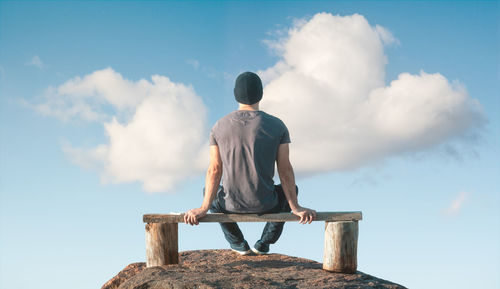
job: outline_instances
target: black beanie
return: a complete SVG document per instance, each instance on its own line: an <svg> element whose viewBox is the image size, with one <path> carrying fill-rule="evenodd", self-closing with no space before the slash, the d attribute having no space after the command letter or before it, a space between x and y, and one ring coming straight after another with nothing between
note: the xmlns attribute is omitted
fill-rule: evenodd
<svg viewBox="0 0 500 289"><path fill-rule="evenodd" d="M262 99L263 92L262 83L258 75L254 73L250 72L244 72L237 77L235 84L234 91L234 95L237 102L244 104L250 105L254 104L258 102Z"/></svg>

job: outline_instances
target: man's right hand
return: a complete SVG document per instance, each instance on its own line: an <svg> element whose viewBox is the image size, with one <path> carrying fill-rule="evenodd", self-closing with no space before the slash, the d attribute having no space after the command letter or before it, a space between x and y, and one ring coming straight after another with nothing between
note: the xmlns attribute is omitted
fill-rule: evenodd
<svg viewBox="0 0 500 289"><path fill-rule="evenodd" d="M198 225L199 223L199 219L207 215L208 209L200 208L196 208L188 211L184 214L184 222L187 224L194 225Z"/></svg>
<svg viewBox="0 0 500 289"><path fill-rule="evenodd" d="M308 208L302 207L298 207L292 210L292 213L297 216L300 217L299 223L304 224L308 223L309 224L316 219L316 211Z"/></svg>

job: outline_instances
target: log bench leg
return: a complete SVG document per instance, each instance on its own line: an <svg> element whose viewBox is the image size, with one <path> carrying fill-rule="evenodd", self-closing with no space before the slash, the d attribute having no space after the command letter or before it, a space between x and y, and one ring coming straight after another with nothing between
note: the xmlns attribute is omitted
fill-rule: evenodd
<svg viewBox="0 0 500 289"><path fill-rule="evenodd" d="M356 273L357 267L357 252L358 230L358 221L348 221L346 222L325 222L325 232L324 255L323 269L331 272L348 273Z"/></svg>
<svg viewBox="0 0 500 289"><path fill-rule="evenodd" d="M167 265L170 264L179 264L178 253L178 223L147 223L145 228L146 234L146 255L147 267Z"/></svg>

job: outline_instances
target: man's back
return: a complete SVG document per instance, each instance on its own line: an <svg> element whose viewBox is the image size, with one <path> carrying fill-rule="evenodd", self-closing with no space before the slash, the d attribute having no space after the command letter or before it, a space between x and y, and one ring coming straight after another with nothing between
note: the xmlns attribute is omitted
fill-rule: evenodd
<svg viewBox="0 0 500 289"><path fill-rule="evenodd" d="M187 224L198 225L199 219L205 216L208 210L217 213L226 213L230 212L243 213L292 212L300 218L300 223L310 223L315 219L316 211L302 207L298 204L297 195L298 189L296 185L292 166L289 160L289 135L288 130L282 121L277 118L259 110L259 104L263 94L262 82L256 73L244 72L237 77L234 90L234 96L239 105L239 110L232 112L218 121L212 129L210 136L210 161L207 171L204 192L204 199L201 207L189 210L184 216L184 220ZM253 251L257 254L268 254L269 246L278 240L283 230L284 222L267 222L261 237L251 250L237 223L220 223L225 237L233 250L242 255L246 255ZM280 176L281 185L274 186L273 179L275 162ZM219 186L222 177L223 185Z"/></svg>
<svg viewBox="0 0 500 289"><path fill-rule="evenodd" d="M264 212L275 207L278 201L274 188L273 180L276 157L279 145L290 142L288 130L281 120L262 111L237 110L220 119L213 127L210 136L210 145L218 145L223 166L222 183L225 193L219 201L224 204L226 210L233 212L248 213L255 213Z"/></svg>

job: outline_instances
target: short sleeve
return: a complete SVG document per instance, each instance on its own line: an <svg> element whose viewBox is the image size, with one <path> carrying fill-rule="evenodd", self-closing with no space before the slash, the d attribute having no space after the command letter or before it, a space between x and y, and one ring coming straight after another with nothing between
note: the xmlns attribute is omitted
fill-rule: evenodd
<svg viewBox="0 0 500 289"><path fill-rule="evenodd" d="M289 132L286 126L283 123L284 129L284 130L280 140L280 144L289 143L291 143Z"/></svg>
<svg viewBox="0 0 500 289"><path fill-rule="evenodd" d="M210 146L214 145L218 145L215 134L214 129L215 128L212 128L210 133L209 140L209 144Z"/></svg>

